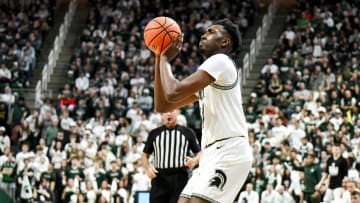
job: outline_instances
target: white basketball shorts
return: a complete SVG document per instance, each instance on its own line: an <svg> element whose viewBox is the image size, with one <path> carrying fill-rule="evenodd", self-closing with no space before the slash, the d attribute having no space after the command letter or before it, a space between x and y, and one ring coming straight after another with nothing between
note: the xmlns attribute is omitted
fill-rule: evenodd
<svg viewBox="0 0 360 203"><path fill-rule="evenodd" d="M252 150L248 142L248 139L243 137L236 137L216 142L210 146L202 150L202 152L198 169L194 170L192 176L183 190L180 196L187 198L196 197L204 199L212 203L229 203L234 201L249 173L253 159Z"/></svg>

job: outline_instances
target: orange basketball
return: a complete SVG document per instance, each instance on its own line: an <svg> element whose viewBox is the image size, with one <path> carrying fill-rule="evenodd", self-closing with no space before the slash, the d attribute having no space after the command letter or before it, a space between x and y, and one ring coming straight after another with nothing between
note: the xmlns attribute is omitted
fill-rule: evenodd
<svg viewBox="0 0 360 203"><path fill-rule="evenodd" d="M160 16L162 17L157 17L151 20L146 26L144 30L144 40L147 47L153 52L157 55L160 55L164 49L165 50L171 43L173 37L174 40L178 40L181 34L181 30L179 25L172 19L168 17Z"/></svg>

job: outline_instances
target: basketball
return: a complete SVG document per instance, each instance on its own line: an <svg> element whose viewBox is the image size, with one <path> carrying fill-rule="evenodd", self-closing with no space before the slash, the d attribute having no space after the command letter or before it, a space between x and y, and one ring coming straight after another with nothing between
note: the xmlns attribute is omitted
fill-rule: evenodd
<svg viewBox="0 0 360 203"><path fill-rule="evenodd" d="M151 20L146 26L144 30L144 40L147 47L153 52L157 55L160 55L164 49L165 50L171 43L173 38L175 41L178 40L181 34L181 30L179 25L172 19L168 17L160 16L162 17L157 17Z"/></svg>

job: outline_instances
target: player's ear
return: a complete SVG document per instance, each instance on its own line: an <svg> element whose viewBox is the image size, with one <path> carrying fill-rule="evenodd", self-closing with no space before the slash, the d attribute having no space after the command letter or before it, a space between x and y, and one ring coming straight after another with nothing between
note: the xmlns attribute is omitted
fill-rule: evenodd
<svg viewBox="0 0 360 203"><path fill-rule="evenodd" d="M224 37L221 42L221 47L223 48L227 47L231 45L231 41L228 37Z"/></svg>

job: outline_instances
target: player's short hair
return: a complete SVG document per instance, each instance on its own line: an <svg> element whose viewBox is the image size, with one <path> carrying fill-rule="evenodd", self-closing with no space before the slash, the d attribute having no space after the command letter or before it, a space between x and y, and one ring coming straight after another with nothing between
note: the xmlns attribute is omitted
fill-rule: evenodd
<svg viewBox="0 0 360 203"><path fill-rule="evenodd" d="M219 20L214 24L221 25L222 25L226 31L230 36L232 41L232 47L231 52L236 52L239 48L241 44L241 34L237 25L233 23L230 19L226 18Z"/></svg>

